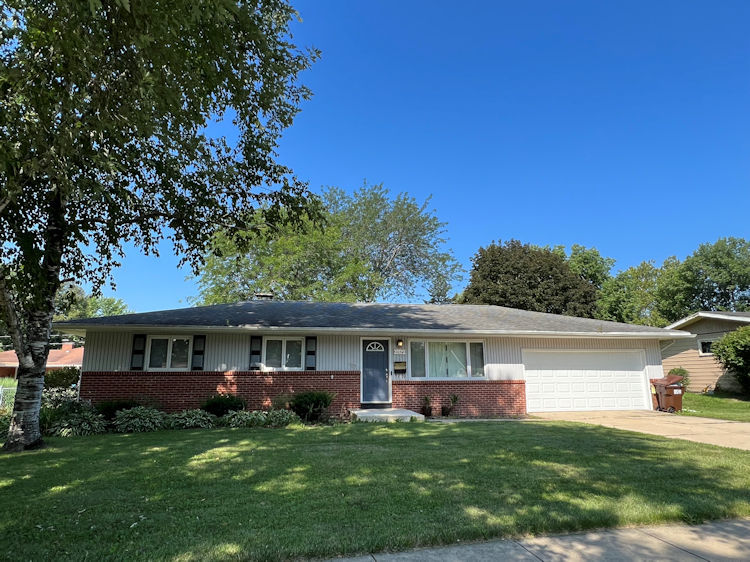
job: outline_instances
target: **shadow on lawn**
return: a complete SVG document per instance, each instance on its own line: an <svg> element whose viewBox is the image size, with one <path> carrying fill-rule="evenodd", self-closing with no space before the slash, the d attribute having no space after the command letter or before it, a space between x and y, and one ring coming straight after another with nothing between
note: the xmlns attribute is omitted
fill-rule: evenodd
<svg viewBox="0 0 750 562"><path fill-rule="evenodd" d="M566 531L671 520L693 521L750 514L750 477L743 468L750 460L750 454L595 427L572 424L442 424L355 425L297 430L230 430L163 432L133 436L109 436L55 441L52 449L0 460L5 478L0 484L11 508L0 516L0 532L15 530L14 554L20 557L77 552L100 556L194 559L215 558L279 558L377 551L492 537ZM34 517L47 520L66 538L45 545Z"/></svg>

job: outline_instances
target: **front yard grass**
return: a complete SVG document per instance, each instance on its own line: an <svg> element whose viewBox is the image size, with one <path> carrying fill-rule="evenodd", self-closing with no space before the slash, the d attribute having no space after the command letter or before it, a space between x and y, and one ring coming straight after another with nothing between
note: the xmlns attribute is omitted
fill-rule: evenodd
<svg viewBox="0 0 750 562"><path fill-rule="evenodd" d="M750 422L750 400L746 398L744 399L733 395L717 393L712 395L706 394L702 394L686 393L683 397L683 410L680 414L687 415L723 419L737 421Z"/></svg>
<svg viewBox="0 0 750 562"><path fill-rule="evenodd" d="M478 539L674 521L698 522L705 519L750 516L750 452L717 447L574 423L479 422L450 424L406 423L385 425L361 424L306 428L165 431L145 434L49 439L47 449L0 457L0 557L11 559L159 559L181 560L319 557L390 550Z"/></svg>

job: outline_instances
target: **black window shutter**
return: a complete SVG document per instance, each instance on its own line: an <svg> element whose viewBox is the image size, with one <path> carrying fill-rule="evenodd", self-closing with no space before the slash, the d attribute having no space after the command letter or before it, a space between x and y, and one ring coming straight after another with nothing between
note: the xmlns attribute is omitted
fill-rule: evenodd
<svg viewBox="0 0 750 562"><path fill-rule="evenodd" d="M256 369L261 367L262 357L262 336L251 336L250 366L250 369Z"/></svg>
<svg viewBox="0 0 750 562"><path fill-rule="evenodd" d="M199 371L204 369L204 361L205 351L206 335L195 335L193 338L193 346L191 364L191 370Z"/></svg>
<svg viewBox="0 0 750 562"><path fill-rule="evenodd" d="M140 334L135 334L133 338L130 369L133 370L140 371L144 370L146 341L146 335Z"/></svg>
<svg viewBox="0 0 750 562"><path fill-rule="evenodd" d="M305 337L305 370L316 370L317 337L313 336Z"/></svg>

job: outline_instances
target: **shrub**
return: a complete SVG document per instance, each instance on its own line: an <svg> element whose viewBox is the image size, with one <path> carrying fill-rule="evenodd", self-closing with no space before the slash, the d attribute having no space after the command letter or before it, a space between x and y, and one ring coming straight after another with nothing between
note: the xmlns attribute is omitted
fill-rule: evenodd
<svg viewBox="0 0 750 562"><path fill-rule="evenodd" d="M113 400L101 402L95 405L95 409L99 414L103 415L106 420L111 421L114 419L117 412L143 405L138 400L132 399L120 399L116 400Z"/></svg>
<svg viewBox="0 0 750 562"><path fill-rule="evenodd" d="M167 418L167 426L173 429L210 428L214 426L216 422L216 418L212 414L200 409L191 409L168 415Z"/></svg>
<svg viewBox="0 0 750 562"><path fill-rule="evenodd" d="M734 331L727 333L719 340L713 343L711 349L715 357L737 380L746 394L750 394L750 326L745 326Z"/></svg>
<svg viewBox="0 0 750 562"><path fill-rule="evenodd" d="M10 409L6 410L0 410L0 443L4 442L7 436L9 430L11 415L11 410Z"/></svg>
<svg viewBox="0 0 750 562"><path fill-rule="evenodd" d="M200 409L204 410L218 417L221 417L232 411L244 410L245 406L245 400L236 395L230 394L217 394L207 399L202 405Z"/></svg>
<svg viewBox="0 0 750 562"><path fill-rule="evenodd" d="M323 419L327 418L328 409L336 395L326 391L310 391L293 395L290 404L290 409L300 417L304 422L317 422Z"/></svg>
<svg viewBox="0 0 750 562"><path fill-rule="evenodd" d="M129 433L153 431L165 428L166 422L166 414L156 409L142 406L139 406L125 410L121 410L117 412L114 418L113 425L116 431L122 433Z"/></svg>
<svg viewBox="0 0 750 562"><path fill-rule="evenodd" d="M266 413L266 427L285 427L289 425L302 422L301 421L300 417L292 411L288 410L272 410Z"/></svg>
<svg viewBox="0 0 750 562"><path fill-rule="evenodd" d="M234 428L247 427L259 427L267 425L268 421L268 416L267 412L261 411L249 411L244 410L240 411L234 411L230 412L221 419L223 425Z"/></svg>
<svg viewBox="0 0 750 562"><path fill-rule="evenodd" d="M70 367L63 367L50 371L45 374L45 379L44 383L46 388L70 388L75 385L77 385L80 377L80 370L76 367L68 366Z"/></svg>
<svg viewBox="0 0 750 562"><path fill-rule="evenodd" d="M69 388L44 388L42 394L42 406L44 407L57 408L64 407L72 403L78 403L79 401L78 393L75 389Z"/></svg>
<svg viewBox="0 0 750 562"><path fill-rule="evenodd" d="M687 388L690 382L689 371L681 367L677 367L671 369L668 373L668 375L680 376L683 377L681 383L683 387Z"/></svg>
<svg viewBox="0 0 750 562"><path fill-rule="evenodd" d="M65 437L74 436L84 436L105 433L107 430L107 423L103 416L90 409L86 409L79 412L70 414L65 416L53 423L49 432L53 435Z"/></svg>

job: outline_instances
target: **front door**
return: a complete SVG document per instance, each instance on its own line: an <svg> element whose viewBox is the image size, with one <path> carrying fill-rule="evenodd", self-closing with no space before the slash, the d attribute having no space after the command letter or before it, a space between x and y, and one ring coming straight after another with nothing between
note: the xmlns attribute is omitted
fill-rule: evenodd
<svg viewBox="0 0 750 562"><path fill-rule="evenodd" d="M390 401L389 390L390 385L389 374L389 340L372 340L364 339L362 343L362 403L375 402L386 403Z"/></svg>

